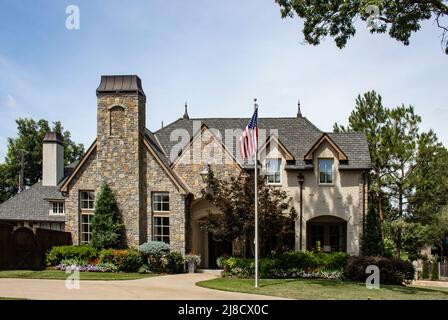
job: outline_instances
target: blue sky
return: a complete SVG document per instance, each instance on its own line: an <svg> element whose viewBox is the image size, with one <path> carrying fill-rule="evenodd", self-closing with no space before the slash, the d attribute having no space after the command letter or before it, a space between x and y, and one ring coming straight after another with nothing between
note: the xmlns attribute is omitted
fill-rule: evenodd
<svg viewBox="0 0 448 320"><path fill-rule="evenodd" d="M447 87L448 59L440 47L440 33L431 22L426 23L420 32L412 37L410 46L406 47L387 36L370 34L362 23L357 33L344 50L337 49L332 39L326 39L320 46L314 47L302 44L302 25L299 20L281 19L278 5L272 0L188 0L117 1L107 0L69 1L57 0L49 1L0 0L0 162L5 157L7 138L16 134L15 118L23 117L44 118L51 121L60 120L72 134L74 140L89 145L96 136L96 99L95 92L102 74L136 74L141 77L147 97L147 125L152 130L160 129L161 121L167 124L182 116L184 102L188 101L190 117L250 117L252 110L252 99L256 96L260 102L260 117L295 116L298 97L302 103L302 113L321 129L330 131L334 122L346 123L357 95L373 89L382 95L386 106L394 106L402 103L414 105L417 113L423 117L422 129L434 129L444 144L448 146L448 91ZM79 6L81 15L80 30L65 29L65 8L73 3Z"/></svg>

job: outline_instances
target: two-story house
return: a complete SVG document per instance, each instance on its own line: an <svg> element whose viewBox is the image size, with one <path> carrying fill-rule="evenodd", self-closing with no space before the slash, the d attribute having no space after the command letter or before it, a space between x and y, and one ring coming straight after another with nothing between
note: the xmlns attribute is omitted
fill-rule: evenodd
<svg viewBox="0 0 448 320"><path fill-rule="evenodd" d="M56 217L66 231L71 232L74 244L84 244L90 241L91 233L90 222L94 212L95 198L104 182L108 183L114 191L125 228L124 244L133 248L149 240L165 241L175 250L185 253L192 252L202 255L203 267L214 266L215 260L220 254L238 249L215 241L204 231L199 228L198 220L211 212L220 213L203 198L201 191L206 187L204 172L212 169L218 177L229 178L242 172L253 173L254 162L242 161L238 146L238 140L249 118L190 118L186 105L184 116L153 133L146 128L146 96L138 76L102 76L97 92L97 136L80 161L63 171L63 145L58 135L50 134L44 140L43 178L41 182L0 205L0 221L15 221L21 224L27 224L38 216L41 222ZM269 184L287 191L298 214L295 226L295 250L310 250L320 245L323 251L344 251L355 255L359 254L367 203L367 174L371 166L366 137L361 133L328 133L320 130L301 114L300 107L296 116L285 118L259 118L260 135L259 168Z"/></svg>

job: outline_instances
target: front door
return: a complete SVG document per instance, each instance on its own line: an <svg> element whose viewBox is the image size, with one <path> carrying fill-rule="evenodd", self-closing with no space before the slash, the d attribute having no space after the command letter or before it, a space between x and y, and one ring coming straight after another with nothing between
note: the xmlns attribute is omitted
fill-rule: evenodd
<svg viewBox="0 0 448 320"><path fill-rule="evenodd" d="M217 262L216 263L217 258L218 258L222 256L231 256L232 254L232 243L228 241L218 241L214 240L211 234L209 233L208 237L209 251L209 256L208 267L211 269L218 269Z"/></svg>

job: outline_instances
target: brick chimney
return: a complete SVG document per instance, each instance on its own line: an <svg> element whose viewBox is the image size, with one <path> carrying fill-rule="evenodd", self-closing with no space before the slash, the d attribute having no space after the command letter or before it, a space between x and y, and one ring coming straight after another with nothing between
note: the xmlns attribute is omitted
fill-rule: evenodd
<svg viewBox="0 0 448 320"><path fill-rule="evenodd" d="M63 179L64 175L64 156L63 137L59 133L53 132L48 132L45 136L43 140L43 149L42 172L42 186L57 186L59 182Z"/></svg>

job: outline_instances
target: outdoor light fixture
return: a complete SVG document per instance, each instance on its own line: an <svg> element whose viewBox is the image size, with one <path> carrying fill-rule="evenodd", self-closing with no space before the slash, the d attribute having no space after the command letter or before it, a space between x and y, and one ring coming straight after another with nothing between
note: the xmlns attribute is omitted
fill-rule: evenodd
<svg viewBox="0 0 448 320"><path fill-rule="evenodd" d="M205 183L207 182L207 178L210 171L211 164L209 163L208 162L207 167L206 167L201 170L200 170L199 174L200 174L204 183Z"/></svg>

